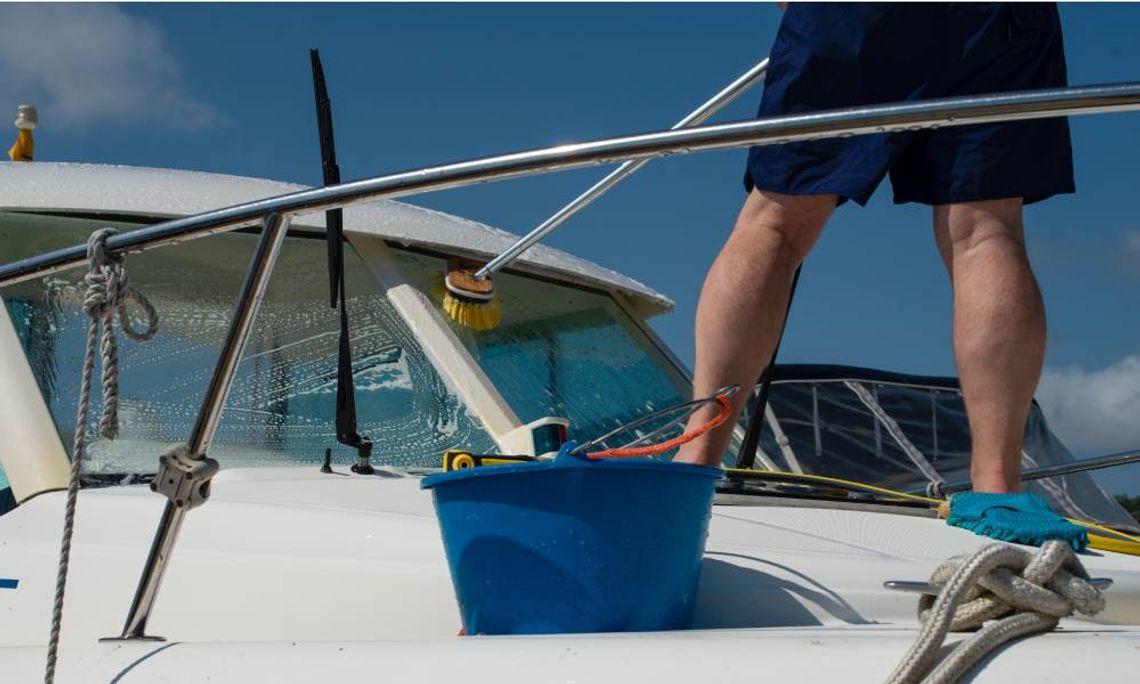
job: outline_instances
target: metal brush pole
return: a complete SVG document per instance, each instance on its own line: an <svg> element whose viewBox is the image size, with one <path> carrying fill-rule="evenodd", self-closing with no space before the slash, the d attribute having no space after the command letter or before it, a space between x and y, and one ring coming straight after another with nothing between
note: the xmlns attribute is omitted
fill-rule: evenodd
<svg viewBox="0 0 1140 684"><path fill-rule="evenodd" d="M476 272L473 277L483 280L504 267L544 237L552 232L572 216L591 204L623 180L639 170L648 163L648 159L624 162L616 169L547 219ZM765 58L676 124L670 130L684 129L699 125L733 101L744 92L763 79L770 59Z"/></svg>

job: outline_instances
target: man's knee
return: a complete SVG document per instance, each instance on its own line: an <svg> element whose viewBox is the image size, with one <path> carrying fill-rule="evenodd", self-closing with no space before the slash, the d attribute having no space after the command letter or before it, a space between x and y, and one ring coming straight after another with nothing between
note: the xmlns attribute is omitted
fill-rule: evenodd
<svg viewBox="0 0 1140 684"><path fill-rule="evenodd" d="M816 242L837 202L837 195L788 195L755 189L749 195L742 208L731 240L761 241L777 248L791 261L797 264L804 259Z"/></svg>
<svg viewBox="0 0 1140 684"><path fill-rule="evenodd" d="M1024 252L1024 239L1020 198L1006 199L936 206L934 210L934 219L936 239L944 257L955 257L981 250L998 249Z"/></svg>

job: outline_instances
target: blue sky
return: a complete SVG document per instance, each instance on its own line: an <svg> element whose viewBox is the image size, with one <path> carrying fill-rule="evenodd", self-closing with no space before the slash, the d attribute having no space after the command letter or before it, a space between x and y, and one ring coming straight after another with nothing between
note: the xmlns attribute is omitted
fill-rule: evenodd
<svg viewBox="0 0 1140 684"><path fill-rule="evenodd" d="M319 184L308 48L320 47L333 100L339 160L345 179L562 142L667 127L767 53L780 17L774 4L514 4L492 5L133 4L68 6L0 6L0 24L23 26L0 45L0 114L27 100L41 106L38 158L195 169ZM1140 220L1135 209L1140 153L1140 113L1073 119L1078 193L1029 208L1027 219L1030 248L1047 302L1050 330L1046 373L1039 396L1056 431L1082 456L1140 446ZM931 241L928 208L892 205L884 187L866 208L842 207L806 265L782 351L781 361L845 363L927 374L951 374L949 286ZM740 183L744 151L727 151L657 161L561 229L546 242L632 275L677 300L677 312L654 321L653 325L684 361L692 360L692 322L699 286L743 199ZM1062 5L1071 84L1140 80L1140 4ZM412 201L519 232L527 231L605 172L591 169L417 197ZM747 94L716 120L748 119L758 104L759 91ZM1140 492L1140 467L1119 473Z"/></svg>

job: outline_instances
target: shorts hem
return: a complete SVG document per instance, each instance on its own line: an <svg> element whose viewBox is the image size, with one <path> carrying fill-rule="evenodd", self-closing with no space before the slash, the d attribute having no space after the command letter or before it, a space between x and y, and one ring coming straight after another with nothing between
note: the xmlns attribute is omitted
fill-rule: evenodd
<svg viewBox="0 0 1140 684"><path fill-rule="evenodd" d="M1022 198L1024 206L1048 199L1056 195L1076 193L1075 184L1069 183L1063 186L1044 189L1038 189L999 191L988 191L982 190L953 192L945 194L904 193L893 192L893 203L897 205L912 203L934 206L1015 198Z"/></svg>
<svg viewBox="0 0 1140 684"><path fill-rule="evenodd" d="M819 195L832 194L840 196L836 206L841 205L848 201L852 201L861 206L866 206L872 194L852 192L849 188L837 188L825 186L791 187L789 183L765 179L757 183L749 171L744 178L744 190L749 193L754 189L794 196Z"/></svg>

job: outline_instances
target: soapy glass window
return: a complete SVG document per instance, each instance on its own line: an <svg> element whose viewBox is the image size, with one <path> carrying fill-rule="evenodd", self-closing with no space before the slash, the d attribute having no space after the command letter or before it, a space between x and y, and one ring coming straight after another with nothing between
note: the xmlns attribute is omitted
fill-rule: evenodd
<svg viewBox="0 0 1140 684"><path fill-rule="evenodd" d="M160 315L159 333L151 342L136 344L121 336L121 437L111 442L90 434L90 460L84 469L94 477L154 473L158 455L171 443L187 441L228 327L231 311L258 236L251 233L225 233L132 255L126 260L131 284L151 300ZM330 446L336 462L347 463L356 452L336 442L335 419L338 315L329 304L324 240L287 237L235 378L211 452L224 468L319 463ZM373 462L400 467L439 467L442 451L455 447L491 451L493 442L479 420L444 383L351 246L345 245L347 307L350 315L359 432L374 440ZM0 289L64 444L70 448L87 324L81 308L84 267ZM0 261L9 261L82 242L107 220L0 212ZM121 230L134 226L115 220ZM100 404L94 400L92 423Z"/></svg>
<svg viewBox="0 0 1140 684"><path fill-rule="evenodd" d="M442 312L443 282L446 262L441 258L396 248L397 257L416 286L426 293L523 423L549 415L570 419L570 437L582 443L647 414L688 400L691 390L686 378L608 293L514 273L498 273L494 275L496 296L500 299L502 323L494 330L476 331L463 327Z"/></svg>

